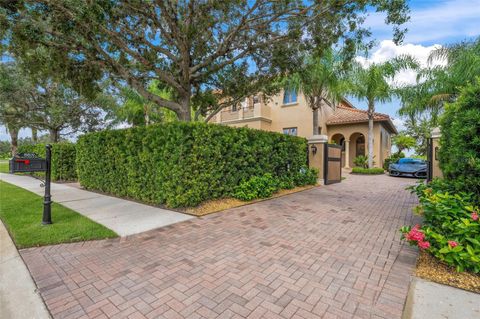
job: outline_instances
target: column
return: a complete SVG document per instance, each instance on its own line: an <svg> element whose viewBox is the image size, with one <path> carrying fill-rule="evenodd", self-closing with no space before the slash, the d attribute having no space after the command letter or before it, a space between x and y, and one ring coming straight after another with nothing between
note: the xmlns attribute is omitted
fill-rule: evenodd
<svg viewBox="0 0 480 319"><path fill-rule="evenodd" d="M309 167L311 168L315 168L319 171L318 178L318 183L323 185L324 179L324 157L325 145L328 141L328 135L314 135L307 139L308 143L308 147Z"/></svg>
<svg viewBox="0 0 480 319"><path fill-rule="evenodd" d="M345 148L345 163L344 168L350 168L349 163L349 140L345 140L344 142Z"/></svg>

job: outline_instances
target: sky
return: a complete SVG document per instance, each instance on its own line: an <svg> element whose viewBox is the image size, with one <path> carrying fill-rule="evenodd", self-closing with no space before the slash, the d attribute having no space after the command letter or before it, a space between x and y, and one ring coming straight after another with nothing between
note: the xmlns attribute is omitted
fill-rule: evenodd
<svg viewBox="0 0 480 319"><path fill-rule="evenodd" d="M419 62L425 65L428 54L437 47L475 38L480 36L480 0L409 0L411 20L404 25L408 31L402 44L396 46L392 41L392 28L384 23L385 15L373 12L367 17L365 24L371 29L373 37L377 44L364 62L368 63L385 61L401 54L409 54L417 58ZM376 111L390 115L399 130L403 129L403 120L396 115L401 103L396 98L389 102L376 105ZM394 80L404 83L411 83L415 78L415 74L411 72L403 72ZM366 102L349 97L350 101L358 108L363 109L367 108ZM0 126L0 140L9 140L8 135L4 127ZM20 137L30 136L30 130L21 130Z"/></svg>
<svg viewBox="0 0 480 319"><path fill-rule="evenodd" d="M376 39L377 45L369 54L366 63L382 62L402 54L408 54L415 57L424 66L430 52L437 47L467 40L472 40L480 35L480 0L409 0L410 11L410 21L404 25L408 31L402 44L396 46L392 41L392 28L384 23L385 14L371 13L364 23L372 30L372 36ZM403 120L398 116L397 112L401 105L399 99L394 99L387 103L377 103L376 111L390 115L399 130L403 130ZM414 83L416 74L410 71L400 73L394 81L403 83ZM349 100L358 108L367 109L366 101L360 101L349 96Z"/></svg>

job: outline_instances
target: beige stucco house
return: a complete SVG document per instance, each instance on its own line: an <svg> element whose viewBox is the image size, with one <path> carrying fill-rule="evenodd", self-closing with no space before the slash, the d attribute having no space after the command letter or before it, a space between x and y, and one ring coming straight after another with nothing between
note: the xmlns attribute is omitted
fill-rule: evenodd
<svg viewBox="0 0 480 319"><path fill-rule="evenodd" d="M283 91L279 94L266 100L260 95L248 98L243 102L237 105L221 111L212 118L210 122L237 127L246 127L300 136L308 138L313 134L312 112L307 103L303 94L298 94L293 91ZM335 109L325 104L319 115L319 134L327 135L330 141L343 146L342 159L342 167L354 167L353 161L356 156L366 155L367 149L366 143L368 132L368 117L366 111L357 109L345 98ZM390 156L391 144L391 136L398 133L388 114L375 113L374 120L374 156L375 166L381 167L386 157Z"/></svg>

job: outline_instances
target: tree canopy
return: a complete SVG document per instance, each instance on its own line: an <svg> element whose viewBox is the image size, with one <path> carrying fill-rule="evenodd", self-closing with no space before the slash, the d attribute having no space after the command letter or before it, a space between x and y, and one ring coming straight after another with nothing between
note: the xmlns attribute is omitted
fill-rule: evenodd
<svg viewBox="0 0 480 319"><path fill-rule="evenodd" d="M296 65L298 52L315 49L322 50L341 40L352 53L369 32L361 27L367 9L387 12L386 22L393 25L395 40L401 40L405 31L398 26L408 20L408 8L405 0L323 1L233 0L213 1L166 1L103 0L99 1L15 0L1 4L0 24L6 28L1 33L10 53L28 63L33 72L47 72L61 78L71 79L79 93L86 95L98 89L98 81L106 76L120 83L127 84L145 99L174 111L181 120L190 120L192 107L194 112L206 114L200 107L213 107L214 112L223 103L234 102L241 95L245 96L261 91L264 84L270 82L270 77ZM166 99L149 91L148 87L153 79L172 89L174 99ZM213 89L222 94L212 94Z"/></svg>

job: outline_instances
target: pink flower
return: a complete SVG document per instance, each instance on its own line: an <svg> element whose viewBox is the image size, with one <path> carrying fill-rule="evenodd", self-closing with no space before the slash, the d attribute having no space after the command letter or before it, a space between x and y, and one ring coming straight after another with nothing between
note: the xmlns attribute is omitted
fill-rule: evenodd
<svg viewBox="0 0 480 319"><path fill-rule="evenodd" d="M448 241L448 245L452 248L456 247L457 245L458 247L458 243L455 241Z"/></svg>
<svg viewBox="0 0 480 319"><path fill-rule="evenodd" d="M427 241L419 241L418 243L418 247L421 249L428 249L430 247L430 243Z"/></svg>
<svg viewBox="0 0 480 319"><path fill-rule="evenodd" d="M472 220L477 221L479 218L479 216L477 212L475 211L473 212L472 212L471 216Z"/></svg>
<svg viewBox="0 0 480 319"><path fill-rule="evenodd" d="M424 233L419 230L420 226L417 224L411 229L409 233L405 235L405 238L410 241L423 241L425 237Z"/></svg>

